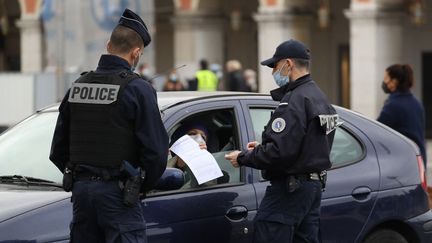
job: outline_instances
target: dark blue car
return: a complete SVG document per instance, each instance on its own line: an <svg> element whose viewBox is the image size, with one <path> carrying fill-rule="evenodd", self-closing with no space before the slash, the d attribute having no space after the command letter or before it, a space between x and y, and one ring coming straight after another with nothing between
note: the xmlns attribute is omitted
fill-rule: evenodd
<svg viewBox="0 0 432 243"><path fill-rule="evenodd" d="M251 242L253 231L253 220L260 202L269 183L262 178L260 171L244 167L235 169L224 158L224 154L234 149L245 149L247 142L261 139L261 134L272 112L277 105L268 95L256 94L179 92L181 93L158 93L162 119L170 136L184 123L198 121L206 126L210 132L207 146L224 173L225 179L211 185L193 186L182 186L183 174L174 169L167 170L156 189L150 193L142 203L149 242ZM331 154L332 169L328 171L328 182L322 201L321 230L324 242L353 242L378 243L432 242L432 214L428 205L424 167L418 148L407 138L387 127L344 108L336 107L343 123L337 130ZM72 214L70 194L62 191L60 184L62 175L48 158L53 131L58 113L56 105L38 112L4 133L0 137L0 242L15 240L25 240L39 242L67 242L69 238L69 225Z"/></svg>

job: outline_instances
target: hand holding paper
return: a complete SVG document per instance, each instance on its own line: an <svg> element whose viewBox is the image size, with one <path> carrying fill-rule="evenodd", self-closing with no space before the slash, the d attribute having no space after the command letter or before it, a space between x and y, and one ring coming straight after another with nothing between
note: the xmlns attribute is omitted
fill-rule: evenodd
<svg viewBox="0 0 432 243"><path fill-rule="evenodd" d="M219 166L213 156L206 150L200 148L199 144L195 141L188 135L184 135L184 136L180 138L172 145L170 149L186 163L194 175L197 180L198 184L202 184L209 181L217 178L223 176L223 174Z"/></svg>

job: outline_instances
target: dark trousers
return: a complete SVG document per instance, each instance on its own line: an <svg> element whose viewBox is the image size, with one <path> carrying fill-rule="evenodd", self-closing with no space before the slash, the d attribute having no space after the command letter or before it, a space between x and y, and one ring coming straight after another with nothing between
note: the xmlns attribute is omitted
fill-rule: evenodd
<svg viewBox="0 0 432 243"><path fill-rule="evenodd" d="M122 192L117 181L87 180L75 181L72 192L73 210L73 218L71 224L71 242L77 242L81 243L92 242L92 243L99 242L115 243L126 242L147 242L145 228L145 222L143 216L140 201L133 207L128 207L123 204L122 199Z"/></svg>
<svg viewBox="0 0 432 243"><path fill-rule="evenodd" d="M265 195L260 205L254 224L255 229L254 238L254 243L280 243L303 242L314 243L321 242L319 229L320 217L321 185L320 181L302 180L299 188L293 192L288 192L285 180L272 182L272 185L267 187Z"/></svg>

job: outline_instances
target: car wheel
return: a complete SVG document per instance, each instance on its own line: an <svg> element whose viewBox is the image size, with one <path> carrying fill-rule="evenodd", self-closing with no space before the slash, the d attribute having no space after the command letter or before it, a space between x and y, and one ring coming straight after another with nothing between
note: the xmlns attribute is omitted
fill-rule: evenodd
<svg viewBox="0 0 432 243"><path fill-rule="evenodd" d="M383 230L379 230L375 232L368 236L364 242L365 243L408 243L408 242L401 234L397 232L392 230L385 229Z"/></svg>

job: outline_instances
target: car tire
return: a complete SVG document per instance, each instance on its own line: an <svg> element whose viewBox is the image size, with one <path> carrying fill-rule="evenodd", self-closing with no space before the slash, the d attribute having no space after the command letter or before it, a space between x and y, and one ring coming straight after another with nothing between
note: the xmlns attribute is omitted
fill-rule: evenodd
<svg viewBox="0 0 432 243"><path fill-rule="evenodd" d="M408 243L404 236L403 236L399 233L395 231L386 229L382 229L384 230L380 230L376 231L367 237L364 243Z"/></svg>

